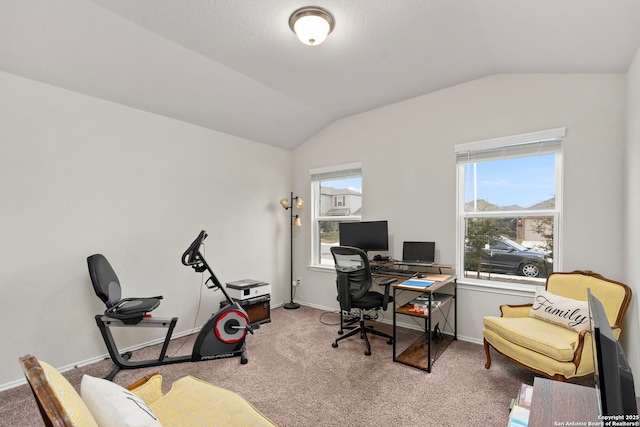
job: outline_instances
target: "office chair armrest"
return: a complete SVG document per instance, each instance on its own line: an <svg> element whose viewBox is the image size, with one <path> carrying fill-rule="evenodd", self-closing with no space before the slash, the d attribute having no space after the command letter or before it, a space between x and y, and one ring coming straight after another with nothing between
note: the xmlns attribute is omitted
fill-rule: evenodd
<svg viewBox="0 0 640 427"><path fill-rule="evenodd" d="M388 279L381 280L378 285L385 286L387 290L391 284L397 282L397 279L393 278L386 278Z"/></svg>
<svg viewBox="0 0 640 427"><path fill-rule="evenodd" d="M383 301L383 310L386 310L388 304L390 300L390 285L398 281L396 280L398 279L390 278L389 279L385 279L380 281L379 284L380 286L384 286L385 288L384 296Z"/></svg>

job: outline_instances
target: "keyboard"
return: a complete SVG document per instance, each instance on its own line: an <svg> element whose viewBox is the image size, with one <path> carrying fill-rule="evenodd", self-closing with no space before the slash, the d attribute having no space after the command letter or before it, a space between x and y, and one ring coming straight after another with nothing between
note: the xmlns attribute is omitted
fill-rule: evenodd
<svg viewBox="0 0 640 427"><path fill-rule="evenodd" d="M391 266L372 266L371 269L373 274L385 275L402 277L406 277L408 278L416 276L420 272L410 270L395 268Z"/></svg>

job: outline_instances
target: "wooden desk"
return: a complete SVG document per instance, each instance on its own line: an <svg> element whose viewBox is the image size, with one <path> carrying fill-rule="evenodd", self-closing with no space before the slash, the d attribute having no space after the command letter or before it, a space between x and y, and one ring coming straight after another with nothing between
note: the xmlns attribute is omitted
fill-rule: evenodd
<svg viewBox="0 0 640 427"><path fill-rule="evenodd" d="M371 265L375 265L390 266L394 267L401 266L407 267L408 270L412 270L417 271L424 272L424 274L431 270L437 269L439 274L442 274L442 269L448 270L452 270L455 268L451 265L443 264L437 264L435 263L430 266L420 265L403 264L397 261L391 260L370 260ZM392 275L381 274L378 276L396 277ZM407 279L403 276L403 280Z"/></svg>
<svg viewBox="0 0 640 427"><path fill-rule="evenodd" d="M394 302L393 321L393 361L431 372L432 365L451 342L457 338L457 284L455 276L436 274L428 274L422 280L434 281L433 285L418 288L401 284L406 278L402 278L400 282L392 285ZM439 337L435 337L435 342L432 332L432 309L424 313L418 313L410 310L414 306L408 303L398 306L398 295L404 292L415 292L428 295L427 307L431 307L432 297L436 294L446 296L437 308L444 318L444 323ZM424 319L424 333L401 353L397 356L397 338L396 334L398 314ZM449 304L453 304L454 310L453 328L448 322L447 315L441 310ZM449 325L449 333L445 334L447 325Z"/></svg>
<svg viewBox="0 0 640 427"><path fill-rule="evenodd" d="M598 409L597 394L595 388L588 387L536 377L534 381L530 413L528 427L544 427L564 425L568 422L575 422L579 426L578 422L583 422L587 425L598 425Z"/></svg>

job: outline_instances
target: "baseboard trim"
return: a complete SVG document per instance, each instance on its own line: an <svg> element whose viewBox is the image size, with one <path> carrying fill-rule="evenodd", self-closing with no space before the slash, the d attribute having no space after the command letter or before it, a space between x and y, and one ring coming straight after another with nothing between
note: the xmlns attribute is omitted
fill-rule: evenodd
<svg viewBox="0 0 640 427"><path fill-rule="evenodd" d="M60 372L64 372L83 367L87 365L102 361L103 360L110 359L109 353L104 353L104 354L73 363L71 364L55 368ZM150 341L125 348L119 350L123 353L129 351L135 351L150 346L163 343L164 341L164 336ZM0 391L4 391L27 383L25 378L0 385ZM199 332L201 327L196 328L172 334L172 340L193 334Z"/></svg>

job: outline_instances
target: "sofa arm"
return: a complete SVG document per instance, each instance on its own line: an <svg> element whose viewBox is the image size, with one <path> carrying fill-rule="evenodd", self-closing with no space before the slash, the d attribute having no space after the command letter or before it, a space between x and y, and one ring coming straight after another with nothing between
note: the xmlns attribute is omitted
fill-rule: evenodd
<svg viewBox="0 0 640 427"><path fill-rule="evenodd" d="M533 304L524 304L522 305L501 305L500 308L501 313L501 317L525 317L529 316L530 311Z"/></svg>
<svg viewBox="0 0 640 427"><path fill-rule="evenodd" d="M130 391L143 400L148 406L163 396L162 389L162 376L158 373L154 373L144 377L132 384L126 387Z"/></svg>
<svg viewBox="0 0 640 427"><path fill-rule="evenodd" d="M197 427L206 426L240 426L263 427L276 427L274 424L241 396L235 392L215 386L209 383L190 376L185 376L175 381L170 390L160 399L149 406L163 426Z"/></svg>

